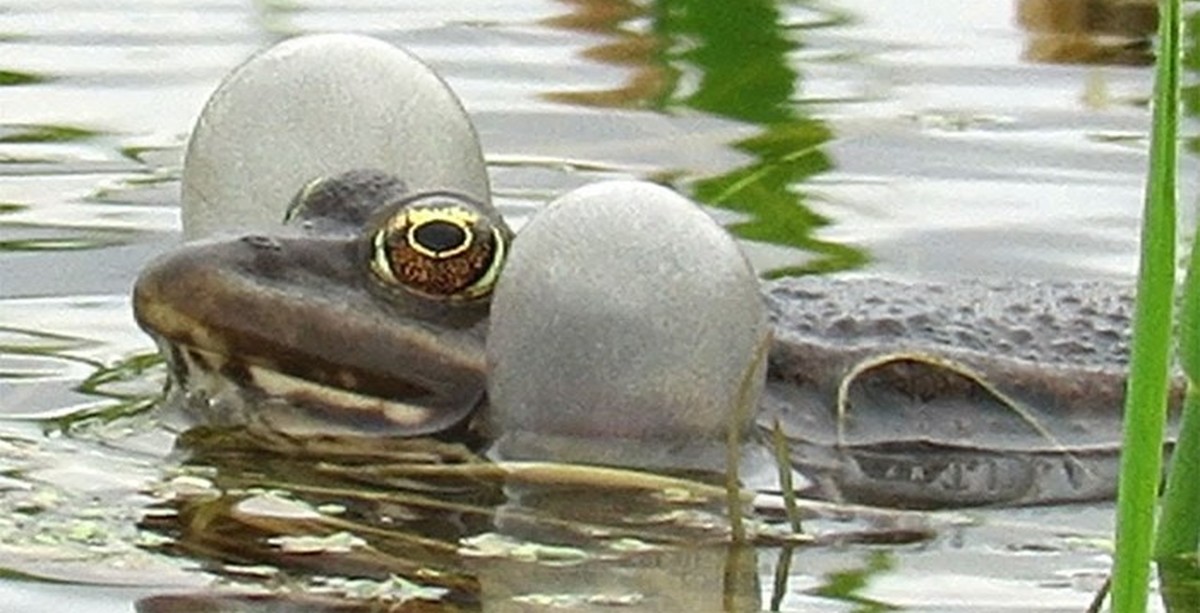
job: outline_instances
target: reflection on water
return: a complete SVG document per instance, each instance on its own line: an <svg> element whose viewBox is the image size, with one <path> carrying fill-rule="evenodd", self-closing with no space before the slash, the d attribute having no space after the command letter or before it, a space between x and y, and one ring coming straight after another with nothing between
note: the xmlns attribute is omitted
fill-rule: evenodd
<svg viewBox="0 0 1200 613"><path fill-rule="evenodd" d="M757 610L759 589L753 548L728 548L728 528L723 516L724 490L700 483L624 472L549 465L498 466L477 460L460 445L418 440L400 444L368 440L245 438L244 433L194 432L184 439L190 457L176 477L161 486L170 493L142 523L163 536L162 550L210 561L208 568L244 585L271 589L280 600L317 595L388 602L414 599L438 602L454 610L482 606L491 611L524 611L531 607L622 605L622 610L649 611L703 609L724 600L731 610ZM283 592L270 587L285 581L291 586ZM333 578L354 578L354 585Z"/></svg>
<svg viewBox="0 0 1200 613"><path fill-rule="evenodd" d="M44 81L45 77L38 75L24 72L7 70L0 70L0 87L7 86L26 85Z"/></svg>
<svg viewBox="0 0 1200 613"><path fill-rule="evenodd" d="M734 4L712 0L663 0L641 10L631 4L617 5L596 1L577 0L570 3L573 13L547 21L551 25L594 33L607 33L611 39L583 52L588 59L628 67L632 74L622 87L608 90L551 93L549 99L570 103L619 108L643 108L671 114L686 108L756 126L759 133L728 144L752 161L717 175L683 178L683 186L700 202L739 214L726 227L746 240L801 250L804 256L786 255L763 273L773 276L839 271L863 266L868 257L861 249L815 237L815 231L830 222L807 207L803 184L833 165L820 146L833 137L825 124L804 114L809 106L797 103L802 78L789 58L802 50L805 30L837 23L833 14L818 13L810 22L784 24L781 12L772 0L755 0Z"/></svg>
<svg viewBox="0 0 1200 613"><path fill-rule="evenodd" d="M1155 0L1017 0L1017 15L1019 23L1027 32L1025 57L1033 61L1053 63L1115 65L1148 65L1153 63L1151 38L1157 27L1157 4Z"/></svg>
<svg viewBox="0 0 1200 613"><path fill-rule="evenodd" d="M889 610L893 608L882 602L876 601L859 595L873 576L882 574L894 568L895 560L887 552L877 551L867 556L863 566L856 568L837 571L826 576L824 585L817 590L819 594L854 603L857 611L864 613L873 613Z"/></svg>

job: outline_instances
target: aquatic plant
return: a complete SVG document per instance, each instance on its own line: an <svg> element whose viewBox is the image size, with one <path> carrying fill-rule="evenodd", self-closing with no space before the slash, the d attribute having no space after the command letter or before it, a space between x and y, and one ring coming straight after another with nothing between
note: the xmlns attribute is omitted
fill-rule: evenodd
<svg viewBox="0 0 1200 613"><path fill-rule="evenodd" d="M1170 384L1175 270L1175 244L1176 186L1179 103L1180 38L1180 0L1160 0L1159 47L1156 68L1149 165L1131 355L1131 370L1127 388L1111 601L1112 611L1138 613L1146 610L1151 558L1162 560L1183 551L1195 552L1198 506L1183 507L1187 497L1197 495L1195 484L1184 484L1182 471L1189 470L1187 449L1177 449L1174 471L1157 537L1157 551L1153 550L1158 491L1162 468L1162 449ZM1197 282L1189 281L1190 296L1184 303L1184 314L1195 310ZM1200 366L1196 352L1184 349L1185 366ZM1183 333L1181 340L1194 347L1195 332ZM1190 389L1199 369L1187 368ZM1196 432L1181 434L1185 441L1196 438ZM1194 418L1190 429L1200 427Z"/></svg>

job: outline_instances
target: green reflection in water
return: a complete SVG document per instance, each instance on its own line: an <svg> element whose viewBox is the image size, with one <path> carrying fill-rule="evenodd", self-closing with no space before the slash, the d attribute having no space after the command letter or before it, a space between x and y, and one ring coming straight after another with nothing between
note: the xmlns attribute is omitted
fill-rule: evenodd
<svg viewBox="0 0 1200 613"><path fill-rule="evenodd" d="M31 355L52 357L81 362L89 365L100 366L97 362L73 356L68 352L94 347L94 342L71 336L11 326L0 325L0 354Z"/></svg>
<svg viewBox="0 0 1200 613"><path fill-rule="evenodd" d="M37 124L33 125L18 125L9 124L0 126L0 143L50 143L83 141L96 136L100 133L89 129L71 126Z"/></svg>
<svg viewBox="0 0 1200 613"><path fill-rule="evenodd" d="M154 165L155 158L160 156L169 157L178 157L175 153L182 148L182 144L174 144L172 145L128 145L119 147L118 152L125 158L138 163L150 165ZM178 171L175 177L178 180Z"/></svg>
<svg viewBox="0 0 1200 613"><path fill-rule="evenodd" d="M801 3L817 17L801 24L786 24L776 2L769 0L746 0L732 4L718 0L661 0L644 9L631 3L599 6L598 2L579 0L572 2L574 13L549 21L553 26L609 34L613 39L586 52L587 56L602 62L634 67L635 74L621 90L549 94L551 100L595 106L645 108L669 113L685 107L760 127L760 133L729 145L754 161L717 175L698 178L685 187L699 202L746 215L747 219L730 224L729 229L740 238L802 250L811 256L796 264L768 270L766 276L796 275L858 268L868 262L868 255L859 248L819 239L813 233L831 221L809 209L802 184L834 165L821 147L834 136L825 124L804 114L806 107L798 101L801 76L788 57L802 48L801 35L808 29L842 23L848 18ZM639 34L624 25L635 20L650 20L650 35Z"/></svg>
<svg viewBox="0 0 1200 613"><path fill-rule="evenodd" d="M176 187L181 175L180 168L155 168L146 173L126 175L115 180L98 186L84 198L84 202L103 204L137 204L161 201L164 196L163 192Z"/></svg>
<svg viewBox="0 0 1200 613"><path fill-rule="evenodd" d="M813 591L814 594L857 605L851 610L857 613L876 613L884 611L897 610L895 606L862 597L858 593L867 586L871 578L878 574L885 573L895 567L892 555L885 551L874 551L869 554L863 567L830 573L826 577L825 584Z"/></svg>
<svg viewBox="0 0 1200 613"><path fill-rule="evenodd" d="M779 11L770 0L749 0L745 2L729 3L710 0L660 0L655 6L655 31L668 42L661 56L669 63L682 65L683 70L695 69L700 71L700 81L696 91L672 102L719 115L766 126L790 122L795 118L789 102L799 76L788 64L785 55L800 46L785 37L779 26Z"/></svg>
<svg viewBox="0 0 1200 613"><path fill-rule="evenodd" d="M800 185L817 174L832 169L833 163L820 147L834 136L824 123L803 115L804 107L795 103L801 78L787 57L803 46L799 39L806 27L784 29L779 8L770 0L750 0L733 4L714 0L663 0L656 5L657 29L671 44L662 54L666 60L702 74L696 91L672 102L762 127L758 135L733 143L733 147L755 159L753 163L716 176L702 178L692 185L693 194L700 202L749 215L749 220L730 225L730 230L744 239L798 248L818 257L804 263L768 271L767 277L860 268L868 260L864 250L815 238L813 232L830 221L810 210ZM819 22L823 26L838 20L832 19Z"/></svg>
<svg viewBox="0 0 1200 613"><path fill-rule="evenodd" d="M45 421L47 426L58 431L68 432L79 426L91 425L97 422L106 423L143 413L158 406L165 396L165 390L150 391L162 377L160 370L164 367L164 360L158 352L134 354L112 364L101 364L82 382L75 389L81 393L110 401L83 411L74 412L59 418Z"/></svg>
<svg viewBox="0 0 1200 613"><path fill-rule="evenodd" d="M91 374L73 387L76 392L103 401L60 417L48 417L40 421L48 430L69 431L78 425L110 422L118 418L136 415L154 407L163 395L161 383L164 359L156 352L134 354L110 364L78 354L101 344L95 340L19 327L0 326L0 383L19 381L34 381L45 378L58 379L60 375L58 368L41 365L28 366L19 362L17 366L3 367L8 364L5 359L26 356L49 359L59 364L83 364L92 370Z"/></svg>
<svg viewBox="0 0 1200 613"><path fill-rule="evenodd" d="M110 239L77 237L68 238L58 237L48 238L0 240L0 252L16 252L73 251L105 248L127 244L123 241Z"/></svg>
<svg viewBox="0 0 1200 613"><path fill-rule="evenodd" d="M49 80L41 75L25 72L0 69L0 87L26 85L39 83Z"/></svg>

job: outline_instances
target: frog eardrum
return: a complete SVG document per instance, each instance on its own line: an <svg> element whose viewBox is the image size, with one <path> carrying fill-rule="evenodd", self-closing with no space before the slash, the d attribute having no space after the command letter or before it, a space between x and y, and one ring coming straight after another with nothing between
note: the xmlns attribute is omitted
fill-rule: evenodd
<svg viewBox="0 0 1200 613"><path fill-rule="evenodd" d="M480 212L480 206L463 196L442 192L417 195L398 204L396 208L371 235L371 270L375 277L389 287L398 287L427 298L454 301L467 301L487 296L492 290L505 257L508 237L505 231L491 222L488 217Z"/></svg>

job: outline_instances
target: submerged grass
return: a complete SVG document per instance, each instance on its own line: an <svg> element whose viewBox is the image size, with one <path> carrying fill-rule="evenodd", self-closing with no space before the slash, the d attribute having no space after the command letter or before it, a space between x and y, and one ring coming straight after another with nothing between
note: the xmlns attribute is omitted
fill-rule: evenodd
<svg viewBox="0 0 1200 613"><path fill-rule="evenodd" d="M1146 610L1159 485L1162 472L1162 452L1170 379L1175 268L1175 234L1180 52L1180 0L1159 0L1159 50L1156 71L1148 180L1143 222L1130 374L1126 397L1111 601L1112 610L1124 613L1139 613ZM1177 515L1166 513L1157 539L1161 547L1179 547L1184 533L1181 525L1196 523L1196 507Z"/></svg>

